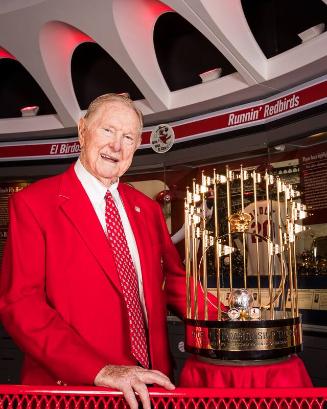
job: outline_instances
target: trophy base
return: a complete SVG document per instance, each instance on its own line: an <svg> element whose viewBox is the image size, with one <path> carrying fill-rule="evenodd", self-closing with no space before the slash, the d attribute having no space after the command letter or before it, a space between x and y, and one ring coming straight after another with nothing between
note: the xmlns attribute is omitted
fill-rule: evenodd
<svg viewBox="0 0 327 409"><path fill-rule="evenodd" d="M223 359L211 358L204 356L198 355L197 359L200 361L215 365L224 366L247 366L245 367L252 366L257 366L271 364L275 364L286 361L291 358L292 355L287 355L282 357L270 359L265 359L255 360L257 359L249 360L233 360Z"/></svg>
<svg viewBox="0 0 327 409"><path fill-rule="evenodd" d="M205 357L213 359L238 361L251 360L259 360L275 359L288 356L302 351L302 330L300 317L269 320L235 321L210 321L185 319L185 347L186 351Z"/></svg>

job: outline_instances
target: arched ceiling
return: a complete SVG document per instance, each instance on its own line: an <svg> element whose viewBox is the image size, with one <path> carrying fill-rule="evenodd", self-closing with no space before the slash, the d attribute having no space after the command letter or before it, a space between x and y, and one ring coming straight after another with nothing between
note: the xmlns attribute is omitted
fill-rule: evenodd
<svg viewBox="0 0 327 409"><path fill-rule="evenodd" d="M327 34L323 25L327 25L327 6L325 0L226 0L41 0L0 0L0 141L5 141L73 135L76 131L76 124L89 102L96 96L106 92L128 92L145 115L145 125L150 126L161 122L181 119L266 97L327 73ZM321 33L303 44L298 34L319 24ZM222 68L221 77L208 82L202 82L199 74L216 68ZM20 109L27 105L40 105L39 115L32 117L20 117Z"/></svg>

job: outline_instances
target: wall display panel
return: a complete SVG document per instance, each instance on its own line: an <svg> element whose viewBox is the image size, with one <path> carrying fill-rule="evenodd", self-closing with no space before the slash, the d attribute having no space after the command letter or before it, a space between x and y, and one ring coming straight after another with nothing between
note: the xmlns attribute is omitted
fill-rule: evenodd
<svg viewBox="0 0 327 409"><path fill-rule="evenodd" d="M19 373L22 361L22 353L12 341L5 331L0 323L0 379L0 383L19 383ZM33 180L14 180L8 181L0 181L0 266L2 261L3 253L8 233L8 225L9 221L8 212L8 203L10 196L14 193L19 191L30 184Z"/></svg>
<svg viewBox="0 0 327 409"><path fill-rule="evenodd" d="M0 181L0 264L2 259L4 247L7 237L7 233L9 221L8 212L8 203L10 196L14 193L19 191L30 184L33 181L29 180L22 180L18 181Z"/></svg>
<svg viewBox="0 0 327 409"><path fill-rule="evenodd" d="M310 219L311 224L327 223L327 192L326 188L327 176L327 147L324 145L308 152L304 152L300 157L301 167L301 175L302 179L301 183L303 187L305 203L311 208L314 213Z"/></svg>

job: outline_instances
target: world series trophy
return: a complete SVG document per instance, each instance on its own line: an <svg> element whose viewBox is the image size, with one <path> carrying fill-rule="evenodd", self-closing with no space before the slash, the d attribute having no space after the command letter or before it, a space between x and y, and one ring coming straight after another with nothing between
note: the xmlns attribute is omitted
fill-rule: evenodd
<svg viewBox="0 0 327 409"><path fill-rule="evenodd" d="M187 307L185 323L185 347L187 351L203 357L219 360L265 360L285 357L302 350L302 330L298 304L297 272L295 242L297 234L304 230L301 220L307 216L306 206L299 202L299 193L292 186L267 171L263 173L247 169L230 170L227 165L225 174L218 174L215 170L211 176L202 175L200 185L194 181L192 190L187 188L185 203L185 250ZM208 222L208 196L212 202L211 229ZM214 285L208 286L208 278L214 279ZM209 260L214 271L208 272ZM204 305L199 298L201 292L204 296Z"/></svg>

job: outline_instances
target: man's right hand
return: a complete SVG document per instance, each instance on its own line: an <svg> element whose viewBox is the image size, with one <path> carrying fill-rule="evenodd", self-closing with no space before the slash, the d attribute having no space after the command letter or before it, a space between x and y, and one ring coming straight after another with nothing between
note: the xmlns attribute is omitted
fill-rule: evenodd
<svg viewBox="0 0 327 409"><path fill-rule="evenodd" d="M121 391L131 409L138 409L138 405L135 393L136 391L138 393L144 409L151 409L148 390L146 384L156 384L165 388L168 390L172 390L176 388L171 382L168 377L161 372L156 370L151 370L136 366L129 366L107 365L99 371L94 381L94 385L113 388Z"/></svg>

